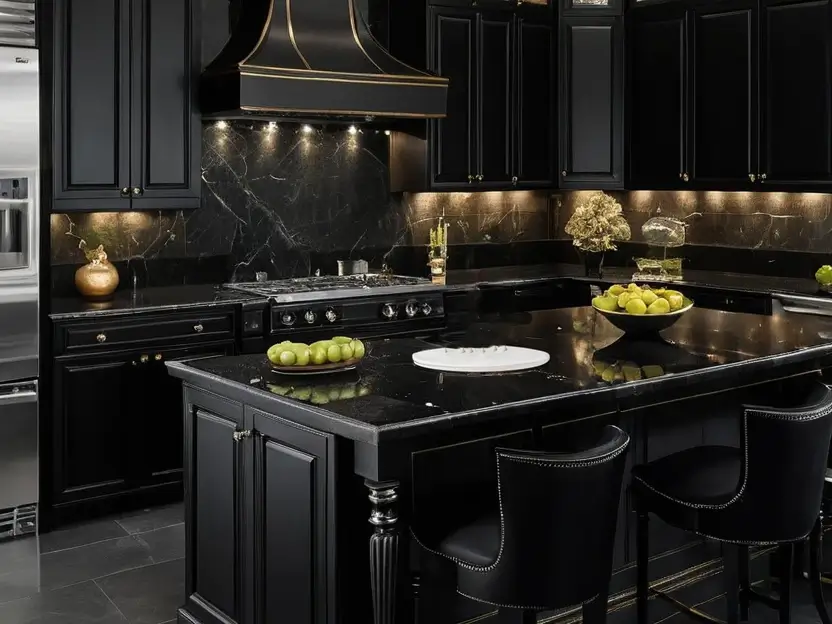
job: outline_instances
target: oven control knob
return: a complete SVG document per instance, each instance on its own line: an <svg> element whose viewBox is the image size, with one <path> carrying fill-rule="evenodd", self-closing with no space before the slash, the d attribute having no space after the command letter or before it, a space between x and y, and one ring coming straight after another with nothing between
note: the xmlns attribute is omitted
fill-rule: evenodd
<svg viewBox="0 0 832 624"><path fill-rule="evenodd" d="M430 315L432 311L432 307L429 303L425 302L426 303L423 303L421 307L421 311L423 315L428 316Z"/></svg>
<svg viewBox="0 0 832 624"><path fill-rule="evenodd" d="M418 304L415 302L407 302L405 309L406 314L410 319L416 316L419 310Z"/></svg>
<svg viewBox="0 0 832 624"><path fill-rule="evenodd" d="M304 315L304 319L306 323L311 325L315 323L317 319L317 317L316 313L312 310L307 310Z"/></svg>
<svg viewBox="0 0 832 624"><path fill-rule="evenodd" d="M328 322L332 323L336 322L338 317L337 313L335 309L330 307L325 310L325 316Z"/></svg>
<svg viewBox="0 0 832 624"><path fill-rule="evenodd" d="M290 326L294 324L296 320L296 315L292 312L282 312L280 319L282 324L286 326Z"/></svg>
<svg viewBox="0 0 832 624"><path fill-rule="evenodd" d="M388 303L383 305L382 310L382 314L386 319L391 320L395 319L398 315L398 311L396 306Z"/></svg>

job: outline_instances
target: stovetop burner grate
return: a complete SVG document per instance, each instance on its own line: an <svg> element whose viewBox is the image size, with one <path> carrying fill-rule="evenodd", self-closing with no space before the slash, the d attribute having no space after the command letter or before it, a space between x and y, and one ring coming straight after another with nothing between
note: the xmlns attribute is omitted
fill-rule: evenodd
<svg viewBox="0 0 832 624"><path fill-rule="evenodd" d="M303 294L330 293L335 292L345 296L365 296L377 293L382 294L390 292L405 292L409 290L441 289L426 278L381 274L361 274L348 276L315 276L274 280L263 282L244 282L225 284L225 288L266 297L278 297L285 296L293 299Z"/></svg>

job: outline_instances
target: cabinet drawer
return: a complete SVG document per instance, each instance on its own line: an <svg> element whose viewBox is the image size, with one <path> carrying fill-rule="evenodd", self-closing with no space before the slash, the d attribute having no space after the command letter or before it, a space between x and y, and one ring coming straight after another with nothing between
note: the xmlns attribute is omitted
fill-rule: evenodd
<svg viewBox="0 0 832 624"><path fill-rule="evenodd" d="M192 313L173 316L169 315L115 320L103 320L56 326L56 348L61 352L74 352L82 350L107 350L115 345L152 344L158 341L181 341L185 343L233 339L234 327L234 310L213 310L205 313Z"/></svg>

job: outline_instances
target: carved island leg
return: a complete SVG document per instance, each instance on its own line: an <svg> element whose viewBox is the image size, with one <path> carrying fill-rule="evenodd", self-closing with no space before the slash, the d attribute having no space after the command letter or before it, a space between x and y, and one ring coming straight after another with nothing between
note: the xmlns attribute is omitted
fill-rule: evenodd
<svg viewBox="0 0 832 624"><path fill-rule="evenodd" d="M399 547L399 532L396 526L398 520L397 505L399 482L389 482L379 483L364 481L369 490L369 499L372 505L369 521L375 530L370 538L370 566L374 619L374 624L395 624Z"/></svg>

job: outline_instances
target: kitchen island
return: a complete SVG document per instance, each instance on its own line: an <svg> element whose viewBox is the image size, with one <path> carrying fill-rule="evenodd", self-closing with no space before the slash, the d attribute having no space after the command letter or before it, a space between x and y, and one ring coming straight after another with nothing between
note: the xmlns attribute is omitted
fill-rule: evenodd
<svg viewBox="0 0 832 624"><path fill-rule="evenodd" d="M575 447L608 422L622 425L634 438L628 462L639 463L704 442L738 444L739 423L725 408L760 394L776 380L823 369L832 357L832 320L800 315L753 315L694 309L654 339L628 339L589 307L554 310L483 315L464 330L428 339L398 338L368 343L368 354L355 371L315 378L286 377L272 372L264 355L253 355L168 364L169 372L185 381L187 568L187 601L180 613L183 622L392 622L397 607L401 623L412 615L412 592L406 576L413 570L408 527L425 518L464 511L465 497L490 486L494 446ZM435 346L488 346L498 344L521 345L548 351L550 363L529 372L497 375L457 375L420 369L411 364L413 352ZM631 524L625 487L619 512L613 593L632 587ZM669 557L654 567L660 576L679 573ZM681 545L652 539L662 551L676 551Z"/></svg>

